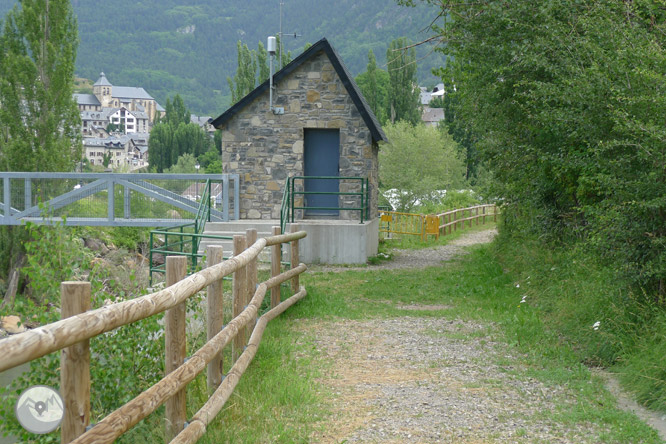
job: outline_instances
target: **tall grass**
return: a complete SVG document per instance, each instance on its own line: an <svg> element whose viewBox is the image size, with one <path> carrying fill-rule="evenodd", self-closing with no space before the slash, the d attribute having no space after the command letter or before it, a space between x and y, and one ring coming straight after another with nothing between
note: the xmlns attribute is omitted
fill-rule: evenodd
<svg viewBox="0 0 666 444"><path fill-rule="evenodd" d="M500 237L495 257L508 270L515 275L527 300L541 312L545 325L560 336L560 341L569 341L578 360L588 365L605 367L618 374L625 386L635 393L639 401L650 407L666 411L666 308L649 294L633 292L617 282L611 268L601 263L582 249L571 245L558 247L544 244L532 238L520 238L515 235Z"/></svg>

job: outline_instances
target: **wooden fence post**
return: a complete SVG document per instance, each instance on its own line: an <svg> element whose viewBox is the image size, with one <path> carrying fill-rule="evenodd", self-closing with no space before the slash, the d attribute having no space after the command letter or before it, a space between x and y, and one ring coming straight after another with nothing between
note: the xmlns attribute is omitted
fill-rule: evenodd
<svg viewBox="0 0 666 444"><path fill-rule="evenodd" d="M451 213L449 213L448 218L448 225L449 223L448 230L448 234L451 234L453 230L451 223L453 220L453 214Z"/></svg>
<svg viewBox="0 0 666 444"><path fill-rule="evenodd" d="M290 257L291 263L291 269L296 268L299 264L299 240L295 240L291 242L291 253ZM294 276L292 279L291 284L292 290L292 294L298 293L300 286L299 275ZM299 232L299 228L298 224L291 224L291 233Z"/></svg>
<svg viewBox="0 0 666 444"><path fill-rule="evenodd" d="M496 205L493 205L493 221L496 222L497 220L497 209Z"/></svg>
<svg viewBox="0 0 666 444"><path fill-rule="evenodd" d="M61 350L61 392L64 404L64 416L61 427L61 442L66 444L72 441L85 432L85 428L89 425L90 417L90 355L89 340L85 340ZM88 311L91 305L91 286L89 282L70 282L61 282L61 318L64 319Z"/></svg>
<svg viewBox="0 0 666 444"><path fill-rule="evenodd" d="M243 267L233 273L233 283L232 287L233 297L233 318L235 318L244 310L245 304L246 282L247 273L245 267ZM241 330L234 338L232 345L232 364L235 363L242 352L245 344L245 331ZM241 235L234 235L233 242L234 252L234 256L240 255L245 249L246 238Z"/></svg>
<svg viewBox="0 0 666 444"><path fill-rule="evenodd" d="M476 210L476 224L478 227L479 223L479 208L477 205Z"/></svg>
<svg viewBox="0 0 666 444"><path fill-rule="evenodd" d="M271 247L271 276L274 277L280 274L281 268L281 244L276 244ZM281 300L280 293L280 286L276 286L271 289L271 308L275 307L279 304ZM276 236L281 234L281 230L280 226L272 226L272 235Z"/></svg>
<svg viewBox="0 0 666 444"><path fill-rule="evenodd" d="M209 285L207 292L207 340L210 341L223 327L224 310L223 307L223 280L221 279ZM223 371L223 358L221 352L208 364L207 371L207 386L210 394L221 384ZM223 246L210 245L207 250L207 266L210 267L223 261Z"/></svg>
<svg viewBox="0 0 666 444"><path fill-rule="evenodd" d="M484 204L483 209L483 223L484 226L486 222L486 207Z"/></svg>
<svg viewBox="0 0 666 444"><path fill-rule="evenodd" d="M184 302L165 312L165 373L169 374L183 364L186 356L186 303ZM186 389L184 388L166 401L165 407L166 425L166 443L183 430L186 419ZM167 256L166 261L166 285L170 286L184 279L187 274L187 257L181 256Z"/></svg>
<svg viewBox="0 0 666 444"><path fill-rule="evenodd" d="M248 306L256 290L258 278L257 275L257 258L255 258L250 261L246 267L247 276L246 281L247 284L245 301L244 305ZM257 230L254 228L250 228L246 230L246 248L248 248L254 244L257 240ZM248 341L253 330L256 324L256 318L248 323L245 329L245 335Z"/></svg>
<svg viewBox="0 0 666 444"><path fill-rule="evenodd" d="M469 218L468 222L469 224L469 228L473 227L472 226L472 223L473 211L471 208L469 211Z"/></svg>

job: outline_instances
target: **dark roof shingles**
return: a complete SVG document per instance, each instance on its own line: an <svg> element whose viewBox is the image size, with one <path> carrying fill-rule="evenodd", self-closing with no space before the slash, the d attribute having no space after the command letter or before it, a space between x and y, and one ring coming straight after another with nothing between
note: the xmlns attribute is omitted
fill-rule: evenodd
<svg viewBox="0 0 666 444"><path fill-rule="evenodd" d="M352 76L335 50L324 37L301 54L274 75L274 83L280 82L305 62L322 51L327 55L333 66L371 133L374 141L387 141L386 137L379 122L368 104L365 100ZM242 109L256 98L268 90L270 82L267 80L252 91L218 117L210 121L213 126L218 128L235 116Z"/></svg>

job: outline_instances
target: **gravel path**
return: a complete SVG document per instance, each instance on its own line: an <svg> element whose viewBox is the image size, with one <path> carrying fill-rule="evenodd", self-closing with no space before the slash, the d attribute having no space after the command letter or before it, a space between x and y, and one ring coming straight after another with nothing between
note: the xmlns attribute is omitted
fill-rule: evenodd
<svg viewBox="0 0 666 444"><path fill-rule="evenodd" d="M564 387L548 387L537 381L520 375L520 369L507 363L514 360L506 348L492 340L492 326L457 320L409 317L383 320L312 323L306 328L317 337L317 346L335 365L323 382L335 395L334 417L326 424L326 431L313 437L311 442L336 443L593 443L600 433L595 424L576 430L549 420L545 413L554 409L556 404L576 404L576 397ZM508 362L501 366L495 362Z"/></svg>
<svg viewBox="0 0 666 444"><path fill-rule="evenodd" d="M596 424L585 424L577 427L554 420L552 412L560 412L576 404L576 394L566 386L548 386L526 375L519 356L505 344L494 341L496 326L466 321L417 316L420 310L435 310L448 307L409 305L400 308L414 310L414 316L366 321L302 321L300 328L314 338L324 360L332 366L321 381L334 395L333 417L326 422L325 431L312 435L311 442L334 443L595 443L602 432ZM421 250L397 250L392 261L378 265L358 268L362 270L434 267L464 252L463 246L490 242L496 233L493 229L468 234L445 246ZM350 270L346 268L318 267L322 271Z"/></svg>
<svg viewBox="0 0 666 444"><path fill-rule="evenodd" d="M310 267L310 271L347 271L352 269L365 270L393 269L416 268L424 268L432 266L439 266L443 262L451 260L454 257L462 254L466 254L466 250L462 247L478 244L488 243L492 241L497 233L496 229L489 230L470 232L446 245L416 250L414 249L392 249L393 256L392 260L375 265L369 265L361 267L340 267L321 265L314 265Z"/></svg>

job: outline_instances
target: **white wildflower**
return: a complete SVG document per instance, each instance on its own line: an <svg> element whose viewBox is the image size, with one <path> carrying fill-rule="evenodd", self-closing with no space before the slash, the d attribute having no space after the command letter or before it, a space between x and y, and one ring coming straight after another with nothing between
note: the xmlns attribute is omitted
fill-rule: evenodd
<svg viewBox="0 0 666 444"><path fill-rule="evenodd" d="M600 325L600 321L596 321L593 325L593 327L592 327L595 331L599 329Z"/></svg>

